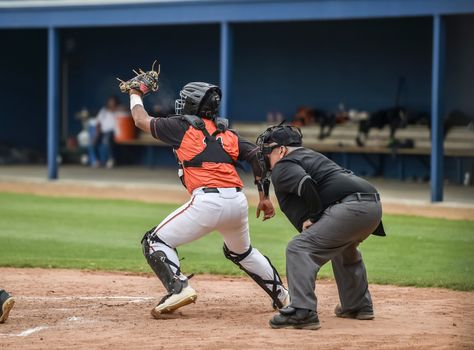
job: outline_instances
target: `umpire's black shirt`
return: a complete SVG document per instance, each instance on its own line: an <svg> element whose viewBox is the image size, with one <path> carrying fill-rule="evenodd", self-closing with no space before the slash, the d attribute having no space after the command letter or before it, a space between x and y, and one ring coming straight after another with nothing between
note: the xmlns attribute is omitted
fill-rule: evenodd
<svg viewBox="0 0 474 350"><path fill-rule="evenodd" d="M294 150L277 162L272 171L272 181L279 204L281 209L298 231L302 231L303 222L309 218L311 213L307 203L302 197L303 184L311 178L314 182L316 191L320 202L319 218L327 207L348 195L358 192L363 193L377 193L376 189L368 182L361 178L356 176L351 172L341 167L323 155L314 151L302 147Z"/></svg>

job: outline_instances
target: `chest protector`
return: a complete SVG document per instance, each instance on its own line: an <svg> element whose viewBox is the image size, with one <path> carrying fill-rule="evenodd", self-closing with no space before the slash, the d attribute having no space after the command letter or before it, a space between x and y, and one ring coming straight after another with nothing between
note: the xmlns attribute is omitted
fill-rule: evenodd
<svg viewBox="0 0 474 350"><path fill-rule="evenodd" d="M183 161L184 167L202 167L202 162L224 163L233 164L235 163L230 155L224 150L222 143L222 139L217 137L218 134L225 132L228 128L228 123L227 119L217 117L215 121L216 129L211 135L206 128L205 123L201 118L191 115L184 115L183 118L194 128L203 132L205 138L204 140L205 146L202 152L198 154L192 159Z"/></svg>
<svg viewBox="0 0 474 350"><path fill-rule="evenodd" d="M174 150L179 166L179 176L183 185L187 188L189 192L198 187L242 187L242 183L235 169L235 162L238 156L238 139L236 135L228 130L228 120L223 118L217 118L213 121L209 120L205 120L193 115L183 115L182 118L192 126L190 127L185 135L179 149ZM227 145L224 146L223 138ZM209 131L215 129L211 134Z"/></svg>

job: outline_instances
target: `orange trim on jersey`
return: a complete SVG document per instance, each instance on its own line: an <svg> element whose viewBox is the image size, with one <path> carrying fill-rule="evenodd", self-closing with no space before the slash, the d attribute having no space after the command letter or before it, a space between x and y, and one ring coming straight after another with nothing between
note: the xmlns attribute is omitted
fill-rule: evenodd
<svg viewBox="0 0 474 350"><path fill-rule="evenodd" d="M185 184L189 194L195 189L199 187L219 187L223 188L234 187L243 187L243 184L233 164L208 162L203 161L202 167L183 167ZM190 126L186 132L181 143L180 147L176 150L176 154L181 163L191 160L205 149L205 136L203 132ZM224 149L235 162L239 154L238 139L237 135L228 130L223 133L219 133L216 138L220 138ZM203 119L209 134L212 134L216 129L214 122L207 119Z"/></svg>
<svg viewBox="0 0 474 350"><path fill-rule="evenodd" d="M193 196L192 199L188 205L182 210L169 219L157 228L154 232L154 234L157 234L159 230L160 230L166 225L178 216L185 212L193 203L195 198L195 196Z"/></svg>

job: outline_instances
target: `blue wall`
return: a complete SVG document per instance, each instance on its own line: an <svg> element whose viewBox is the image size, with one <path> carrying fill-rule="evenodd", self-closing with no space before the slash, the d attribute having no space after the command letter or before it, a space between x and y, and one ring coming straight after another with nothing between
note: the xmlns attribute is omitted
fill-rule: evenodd
<svg viewBox="0 0 474 350"><path fill-rule="evenodd" d="M280 111L290 120L298 106L307 105L322 109L335 110L342 101L346 107L371 111L392 106L395 100L397 82L400 76L405 78L405 84L402 90L400 103L412 110L429 112L430 107L432 43L432 18L402 18L346 21L265 23L259 24L240 24L235 26L235 47L233 95L230 102L231 115L234 120L265 120L267 111ZM445 114L454 109L460 109L474 115L474 100L471 95L474 88L474 15L447 17L447 48L445 98Z"/></svg>
<svg viewBox="0 0 474 350"><path fill-rule="evenodd" d="M233 118L240 120L264 120L267 111L280 111L290 118L299 105L307 105L324 109L335 110L340 102L345 103L346 107L370 110L389 107L394 104L398 77L405 77L406 81L400 102L411 108L428 111L430 100L431 59L431 18L411 18L406 19L394 19L293 23L247 24L237 25L235 32L235 85L231 108Z"/></svg>
<svg viewBox="0 0 474 350"><path fill-rule="evenodd" d="M219 83L219 26L202 25L200 26L180 26L86 29L65 30L61 32L63 46L62 50L69 63L69 87L70 99L69 114L71 119L70 133L77 133L81 128L80 123L72 117L84 106L93 111L101 108L109 95L116 94L124 104L129 105L128 95L120 95L116 76L126 80L134 76L133 69L149 70L154 59L158 59L161 64L160 89L158 93L145 97L145 103L148 108L157 103L164 103L174 108L174 100L177 96L180 88L189 81L206 81Z"/></svg>
<svg viewBox="0 0 474 350"><path fill-rule="evenodd" d="M445 89L446 98L445 111L448 112L454 109L460 109L474 116L474 100L473 96L474 90L474 14L467 16L460 16L448 17L447 22L446 78Z"/></svg>
<svg viewBox="0 0 474 350"><path fill-rule="evenodd" d="M267 111L282 111L289 119L298 106L304 104L320 108L334 109L343 101L346 107L373 110L390 106L394 103L397 80L402 76L407 80L401 96L401 103L412 109L428 111L430 103L432 22L431 18L391 19L311 22L287 22L234 24L234 51L232 95L230 99L230 117L235 120L265 120ZM147 107L163 102L172 105L180 87L189 81L200 80L219 83L219 25L190 25L184 26L75 29L60 30L62 58L68 65L68 89L61 89L69 93L68 120L68 135L76 135L81 129L80 123L73 115L84 106L96 112L110 94L116 94L128 105L128 98L118 92L116 77L127 79L133 75L130 69L140 67L146 70L154 59L158 58L162 65L160 92L144 99ZM7 87L0 96L1 110L0 144L7 142L18 146L29 147L44 151L46 143L46 30L1 30L0 78ZM466 16L452 16L447 19L447 64L445 92L447 113L456 107L474 115L474 15ZM362 172L370 173L363 160L356 157L351 164Z"/></svg>
<svg viewBox="0 0 474 350"><path fill-rule="evenodd" d="M0 97L1 108L0 113L0 144L5 144L34 149L43 153L46 148L46 109L46 94L47 90L46 75L47 66L46 61L46 30L0 30L0 75L2 90Z"/></svg>

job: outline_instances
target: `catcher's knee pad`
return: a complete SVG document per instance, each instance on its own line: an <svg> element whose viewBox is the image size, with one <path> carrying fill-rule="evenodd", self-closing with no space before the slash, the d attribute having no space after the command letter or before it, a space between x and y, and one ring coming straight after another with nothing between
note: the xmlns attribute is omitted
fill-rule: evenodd
<svg viewBox="0 0 474 350"><path fill-rule="evenodd" d="M270 297L277 308L283 307L282 301L278 297L283 286L281 279L277 271L270 261L268 257L264 256L264 257L268 262L273 271L273 279L265 279L255 273L248 270L242 265L242 261L251 255L253 250L252 246L245 252L241 254L235 253L229 250L227 246L224 243L223 247L223 251L226 258L230 260L249 275Z"/></svg>
<svg viewBox="0 0 474 350"><path fill-rule="evenodd" d="M144 255L148 263L154 272L163 284L164 286L170 294L175 294L180 293L183 288L187 286L188 282L186 277L181 274L180 267L168 258L165 252L161 250L150 252L150 244L156 242L161 243L166 246L168 245L166 244L154 234L155 227L149 231L146 232L141 242ZM176 268L176 272L173 271L172 267ZM171 249L173 248L167 246Z"/></svg>

